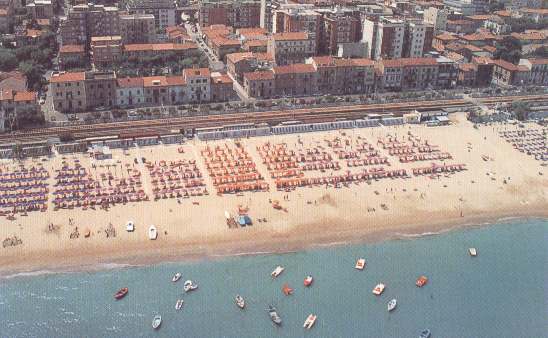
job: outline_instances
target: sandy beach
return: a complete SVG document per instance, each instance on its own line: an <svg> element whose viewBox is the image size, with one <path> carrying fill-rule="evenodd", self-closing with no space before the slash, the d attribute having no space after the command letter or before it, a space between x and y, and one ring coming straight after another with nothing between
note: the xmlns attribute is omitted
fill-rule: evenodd
<svg viewBox="0 0 548 338"><path fill-rule="evenodd" d="M87 154L58 155L47 159L29 159L22 162L3 161L0 166L4 173L21 164L30 167L40 164L52 174L48 179L51 193L55 190L55 171L77 160L98 182L110 174L114 180L102 180L104 185L123 179L128 180L139 173L140 185L150 200L116 205L106 210L99 208L83 210L79 208L54 210L51 194L46 212L34 211L25 216L17 213L14 220L0 218L0 240L14 235L23 241L21 245L0 248L0 274L5 275L25 271L67 269L86 269L106 263L138 264L247 253L290 251L321 245L380 240L439 231L467 225L475 225L507 217L548 217L548 169L532 157L517 150L498 134L503 130L518 130L519 126L504 124L475 128L461 115L452 116L453 125L440 127L412 125L345 130L341 131L243 139L239 141L255 165L255 170L269 186L269 191L218 195L202 152L206 147L235 148L234 140L207 142L193 140L183 145L166 145L113 151L113 160L108 162L92 160ZM375 168L386 170L406 169L408 178L384 178L367 182L297 188L290 191L277 191L275 180L258 150L268 144L272 145L285 143L286 149L297 152L315 149L329 155L341 168L303 171L305 178L326 177ZM162 161L183 161L196 164L195 172L200 172L208 195L155 200L150 168L133 160L144 157L151 166ZM409 142L410 137L449 154L452 158L402 163L382 145L389 137L402 143ZM340 159L336 152L354 152L357 145L369 144L378 158L386 158L389 163L350 167L346 159ZM429 166L433 164L464 164L467 170L437 175L413 175L413 168ZM235 214L240 206L249 209L248 214L254 222L252 226L228 228L224 211ZM148 240L147 229L152 223L159 229L158 240ZM110 223L116 231L116 236L107 238L105 232ZM134 232L126 232L125 223L134 220L136 228ZM78 238L70 238L76 227L80 230ZM526 129L541 129L539 125L527 124ZM280 209L273 208L273 200L279 201ZM90 237L83 236L89 230Z"/></svg>

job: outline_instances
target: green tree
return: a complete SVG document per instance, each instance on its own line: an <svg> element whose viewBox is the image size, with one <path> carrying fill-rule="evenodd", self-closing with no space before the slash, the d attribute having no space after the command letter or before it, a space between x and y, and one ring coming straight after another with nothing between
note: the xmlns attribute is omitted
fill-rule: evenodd
<svg viewBox="0 0 548 338"><path fill-rule="evenodd" d="M28 87L33 90L39 90L45 83L45 79L44 81L43 74L45 73L45 69L42 65L31 62L24 61L19 64L19 68L22 73L24 73L27 78Z"/></svg>
<svg viewBox="0 0 548 338"><path fill-rule="evenodd" d="M17 58L15 54L12 50L4 48L0 48L0 70L3 71L10 71L15 69L16 68L18 63Z"/></svg>
<svg viewBox="0 0 548 338"><path fill-rule="evenodd" d="M521 101L513 101L511 105L511 110L515 113L518 120L526 120L530 111L530 104L529 102Z"/></svg>
<svg viewBox="0 0 548 338"><path fill-rule="evenodd" d="M511 36L505 36L501 42L497 44L497 49L494 54L494 59L502 59L512 63L517 63L521 57L521 50L522 46L519 40Z"/></svg>

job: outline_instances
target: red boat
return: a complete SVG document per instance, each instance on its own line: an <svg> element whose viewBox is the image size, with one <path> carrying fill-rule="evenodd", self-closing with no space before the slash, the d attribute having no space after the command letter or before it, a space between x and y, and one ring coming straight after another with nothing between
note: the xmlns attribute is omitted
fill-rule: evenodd
<svg viewBox="0 0 548 338"><path fill-rule="evenodd" d="M312 276L307 276L304 280L304 285L305 287L309 287L312 284L313 280Z"/></svg>
<svg viewBox="0 0 548 338"><path fill-rule="evenodd" d="M282 290L285 295L291 295L293 293L293 289L289 287L289 286L286 282L283 287Z"/></svg>
<svg viewBox="0 0 548 338"><path fill-rule="evenodd" d="M421 276L417 279L416 284L417 287L421 287L423 286L428 282L428 278L425 276Z"/></svg>
<svg viewBox="0 0 548 338"><path fill-rule="evenodd" d="M128 288L126 287L125 287L121 289L114 295L114 298L118 300L121 299L126 296L128 292Z"/></svg>

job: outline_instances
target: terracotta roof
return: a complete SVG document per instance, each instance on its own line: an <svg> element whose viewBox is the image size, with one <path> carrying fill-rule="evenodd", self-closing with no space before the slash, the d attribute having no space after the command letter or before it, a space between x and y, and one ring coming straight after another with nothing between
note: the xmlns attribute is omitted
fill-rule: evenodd
<svg viewBox="0 0 548 338"><path fill-rule="evenodd" d="M475 15L467 16L468 19L474 20L485 21L491 19L492 15L488 15L486 14L484 15Z"/></svg>
<svg viewBox="0 0 548 338"><path fill-rule="evenodd" d="M37 96L36 92L16 92L13 99L15 102L26 101L35 101Z"/></svg>
<svg viewBox="0 0 548 338"><path fill-rule="evenodd" d="M543 15L548 15L548 9L544 8L521 8L520 11L524 13L531 13Z"/></svg>
<svg viewBox="0 0 548 338"><path fill-rule="evenodd" d="M82 45L64 45L60 47L59 52L62 53L83 53L84 51L84 46Z"/></svg>
<svg viewBox="0 0 548 338"><path fill-rule="evenodd" d="M42 30L27 29L26 32L26 36L28 37L35 38L41 36L43 32Z"/></svg>
<svg viewBox="0 0 548 338"><path fill-rule="evenodd" d="M61 74L50 77L50 82L52 83L65 82L71 82L84 81L85 79L85 72L67 72L65 73L61 73Z"/></svg>
<svg viewBox="0 0 548 338"><path fill-rule="evenodd" d="M196 49L198 46L194 43L185 43L181 44L173 43L160 43L156 44L128 44L124 46L124 51L160 51L181 50Z"/></svg>
<svg viewBox="0 0 548 338"><path fill-rule="evenodd" d="M308 38L308 33L304 32L288 32L286 33L277 33L272 35L272 39L276 41L283 41L302 40L307 40Z"/></svg>
<svg viewBox="0 0 548 338"><path fill-rule="evenodd" d="M182 86L186 85L186 81L184 77L182 76L168 76L166 78L168 85L175 86Z"/></svg>
<svg viewBox="0 0 548 338"><path fill-rule="evenodd" d="M386 67L396 67L417 66L432 66L437 65L436 59L432 58L402 58L398 59L384 60L379 61Z"/></svg>
<svg viewBox="0 0 548 338"><path fill-rule="evenodd" d="M0 9L0 16L7 16L8 12L7 9L1 8Z"/></svg>
<svg viewBox="0 0 548 338"><path fill-rule="evenodd" d="M167 86L168 84L167 80L165 76L152 76L150 77L144 77L143 80L144 87L150 87Z"/></svg>
<svg viewBox="0 0 548 338"><path fill-rule="evenodd" d="M119 78L117 79L117 83L118 87L122 88L139 87L143 87L144 85L144 81L142 77L127 77L125 78Z"/></svg>
<svg viewBox="0 0 548 338"><path fill-rule="evenodd" d="M233 82L231 78L226 74L222 74L214 75L212 73L211 79L211 83L214 84L232 84Z"/></svg>
<svg viewBox="0 0 548 338"><path fill-rule="evenodd" d="M441 33L443 34L436 35L435 38L439 40L446 41L451 41L458 40L458 38L452 34L446 33Z"/></svg>
<svg viewBox="0 0 548 338"><path fill-rule="evenodd" d="M260 34L265 35L269 32L267 30L263 28L259 28L255 27L256 28L240 28L236 30L236 33L240 35L247 35L252 34L250 35Z"/></svg>
<svg viewBox="0 0 548 338"><path fill-rule="evenodd" d="M488 46L488 45L486 46L480 47L484 50L488 52L492 53L496 52L497 48L493 46Z"/></svg>
<svg viewBox="0 0 548 338"><path fill-rule="evenodd" d="M474 41L493 40L502 40L501 36L494 35L490 33L475 33L471 34L465 35L461 38L468 41Z"/></svg>
<svg viewBox="0 0 548 338"><path fill-rule="evenodd" d="M488 65L492 65L494 61L494 60L488 57L480 56L473 56L472 59L472 63L478 64Z"/></svg>
<svg viewBox="0 0 548 338"><path fill-rule="evenodd" d="M460 71L461 70L467 72L473 71L477 71L477 66L475 64L471 63L466 63L464 64L459 64L458 66Z"/></svg>
<svg viewBox="0 0 548 338"><path fill-rule="evenodd" d="M274 79L274 75L272 71L268 70L269 71L263 71L247 72L243 74L244 78L248 80L249 81L266 80L272 80Z"/></svg>
<svg viewBox="0 0 548 338"><path fill-rule="evenodd" d="M511 17L511 12L507 10L498 10L500 11L495 11L494 13L499 16L502 17Z"/></svg>
<svg viewBox="0 0 548 338"><path fill-rule="evenodd" d="M507 61L500 59L492 61L495 65L500 67L509 71L528 71L528 68L524 66L515 65Z"/></svg>
<svg viewBox="0 0 548 338"><path fill-rule="evenodd" d="M292 64L290 65L273 67L273 72L276 74L295 74L312 73L316 72L316 71L313 65L309 64Z"/></svg>
<svg viewBox="0 0 548 338"><path fill-rule="evenodd" d="M539 58L537 59L528 59L529 62L534 65L543 65L548 64L548 58Z"/></svg>
<svg viewBox="0 0 548 338"><path fill-rule="evenodd" d="M325 66L336 67L334 66L343 67L350 67L355 66L353 67L373 66L375 61L365 58L345 59L339 58L335 58L331 56L320 56L318 57L314 57L312 58L314 62L318 66Z"/></svg>
<svg viewBox="0 0 548 338"><path fill-rule="evenodd" d="M186 77L184 78L195 77L210 77L210 72L208 68L188 68L183 70L183 75Z"/></svg>
<svg viewBox="0 0 548 338"><path fill-rule="evenodd" d="M224 37L218 36L210 39L211 43L219 47L228 46L238 46L238 48L241 44L241 42L239 40L235 39L229 39Z"/></svg>
<svg viewBox="0 0 548 338"><path fill-rule="evenodd" d="M243 46L248 48L251 47L260 47L265 46L265 48L268 44L268 41L266 40L248 40L244 42Z"/></svg>
<svg viewBox="0 0 548 338"><path fill-rule="evenodd" d="M479 47L469 44L466 45L465 44L463 48L468 50L472 52L481 52L483 49Z"/></svg>
<svg viewBox="0 0 548 338"><path fill-rule="evenodd" d="M246 59L254 58L256 57L254 53L250 52L243 52L239 53L234 53L228 54L226 55L227 61L228 63L229 59L232 63L236 63Z"/></svg>
<svg viewBox="0 0 548 338"><path fill-rule="evenodd" d="M464 60L465 58L464 56L458 53L454 52L448 52L446 55L448 58L456 62Z"/></svg>
<svg viewBox="0 0 548 338"><path fill-rule="evenodd" d="M511 33L510 35L515 38L519 40L545 40L546 38L547 37L543 34L539 32L532 32L528 33Z"/></svg>

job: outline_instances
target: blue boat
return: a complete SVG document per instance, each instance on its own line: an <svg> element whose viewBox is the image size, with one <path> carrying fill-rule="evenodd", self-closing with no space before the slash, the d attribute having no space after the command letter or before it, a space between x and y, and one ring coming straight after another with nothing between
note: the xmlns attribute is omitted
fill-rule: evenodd
<svg viewBox="0 0 548 338"><path fill-rule="evenodd" d="M426 329L422 331L419 337L420 338L430 338L431 336L431 331L428 329Z"/></svg>

